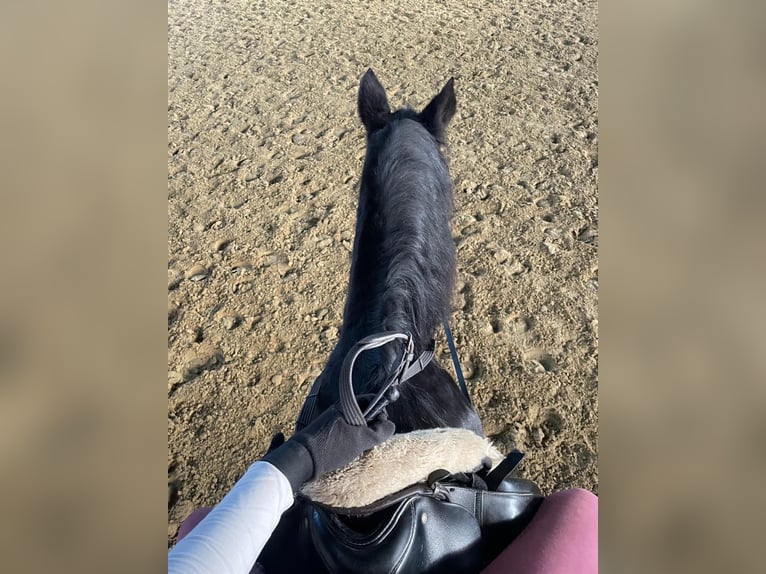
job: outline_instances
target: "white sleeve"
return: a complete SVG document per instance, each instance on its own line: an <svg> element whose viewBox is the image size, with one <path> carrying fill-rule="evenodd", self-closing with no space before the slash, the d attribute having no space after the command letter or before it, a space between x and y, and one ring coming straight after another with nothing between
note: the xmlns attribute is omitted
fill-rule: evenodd
<svg viewBox="0 0 766 574"><path fill-rule="evenodd" d="M293 494L289 481L279 470L268 462L258 461L252 465L217 506L185 537L168 553L168 574L248 574L279 521L283 512L293 504Z"/></svg>

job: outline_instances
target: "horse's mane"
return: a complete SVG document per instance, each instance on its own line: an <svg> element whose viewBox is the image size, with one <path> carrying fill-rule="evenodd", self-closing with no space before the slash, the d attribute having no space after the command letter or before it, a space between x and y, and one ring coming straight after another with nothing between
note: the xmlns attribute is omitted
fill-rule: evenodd
<svg viewBox="0 0 766 574"><path fill-rule="evenodd" d="M376 196L377 217L382 231L382 260L385 276L381 291L380 317L382 330L412 332L417 346L426 345L434 331L448 316L455 277L455 248L449 230L449 221L453 208L452 184L446 163L433 136L420 124L410 118L390 122L380 134L381 145L376 155L374 144L369 157L378 156L365 166L361 193Z"/></svg>

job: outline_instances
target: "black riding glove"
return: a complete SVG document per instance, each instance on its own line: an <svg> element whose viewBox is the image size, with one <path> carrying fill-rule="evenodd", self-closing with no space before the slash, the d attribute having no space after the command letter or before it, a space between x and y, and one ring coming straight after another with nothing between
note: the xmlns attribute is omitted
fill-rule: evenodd
<svg viewBox="0 0 766 574"><path fill-rule="evenodd" d="M288 479L294 492L298 491L304 483L314 479L328 472L344 466L366 451L386 440L394 434L395 426L387 417L385 410L366 426L356 426L348 424L339 410L333 405L305 428L291 437L288 441L267 453L262 460L270 463L282 472Z"/></svg>

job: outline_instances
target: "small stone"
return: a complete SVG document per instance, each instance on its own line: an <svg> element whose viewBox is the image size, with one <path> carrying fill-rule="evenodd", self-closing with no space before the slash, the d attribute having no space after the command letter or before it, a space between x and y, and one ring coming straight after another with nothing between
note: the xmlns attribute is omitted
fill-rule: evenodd
<svg viewBox="0 0 766 574"><path fill-rule="evenodd" d="M292 267L289 264L285 263L281 263L277 265L277 270L278 274L282 277L284 277L292 271Z"/></svg>
<svg viewBox="0 0 766 574"><path fill-rule="evenodd" d="M329 326L321 332L323 338L328 341L333 341L337 339L339 332L337 328L333 326Z"/></svg>
<svg viewBox="0 0 766 574"><path fill-rule="evenodd" d="M545 367L538 361L536 360L530 360L529 363L530 363L530 367L533 373L538 374L544 373L546 371Z"/></svg>
<svg viewBox="0 0 766 574"><path fill-rule="evenodd" d="M249 198L244 195L237 195L229 198L225 203L226 207L237 209L241 207L247 203Z"/></svg>
<svg viewBox="0 0 766 574"><path fill-rule="evenodd" d="M473 181L469 180L467 180L462 183L463 192L468 193L473 193L479 185Z"/></svg>
<svg viewBox="0 0 766 574"><path fill-rule="evenodd" d="M504 249L500 249L495 252L493 256L497 262L502 264L510 258L510 254L505 250Z"/></svg>
<svg viewBox="0 0 766 574"><path fill-rule="evenodd" d="M525 272L525 267L518 260L514 260L513 262L508 265L508 269L511 274L512 275L516 276L521 274Z"/></svg>
<svg viewBox="0 0 766 574"><path fill-rule="evenodd" d="M231 243L231 239L227 238L222 238L217 240L214 244L214 251L218 252L223 250Z"/></svg>
<svg viewBox="0 0 766 574"><path fill-rule="evenodd" d="M562 230L559 228L553 227L545 230L545 235L552 238L558 238L562 237Z"/></svg>
<svg viewBox="0 0 766 574"><path fill-rule="evenodd" d="M234 314L232 315L227 315L222 318L222 322L224 326L227 330L231 330L238 326L242 320L238 315Z"/></svg>
<svg viewBox="0 0 766 574"><path fill-rule="evenodd" d="M271 381L273 384L278 385L282 383L283 378L281 374L274 374L276 375L272 376Z"/></svg>
<svg viewBox="0 0 766 574"><path fill-rule="evenodd" d="M243 294L251 291L253 287L252 283L248 281L244 282L238 283L231 287L232 293L237 294Z"/></svg>
<svg viewBox="0 0 766 574"><path fill-rule="evenodd" d="M193 281L199 281L207 278L209 274L208 270L204 266L200 264L196 264L187 270L184 277Z"/></svg>
<svg viewBox="0 0 766 574"><path fill-rule="evenodd" d="M231 265L232 271L237 272L243 272L252 269L252 265L245 261L239 260L235 260Z"/></svg>

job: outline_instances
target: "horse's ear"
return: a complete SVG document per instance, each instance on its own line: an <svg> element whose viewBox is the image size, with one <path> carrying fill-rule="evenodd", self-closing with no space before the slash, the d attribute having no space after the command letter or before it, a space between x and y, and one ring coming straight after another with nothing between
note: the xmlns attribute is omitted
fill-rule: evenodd
<svg viewBox="0 0 766 574"><path fill-rule="evenodd" d="M385 126L390 110L385 90L376 77L372 69L368 69L361 80L358 98L358 109L361 120L368 133L372 132Z"/></svg>
<svg viewBox="0 0 766 574"><path fill-rule="evenodd" d="M451 78L440 92L426 107L419 115L420 122L430 131L439 142L444 142L446 128L456 111L456 99L453 86L455 78Z"/></svg>

